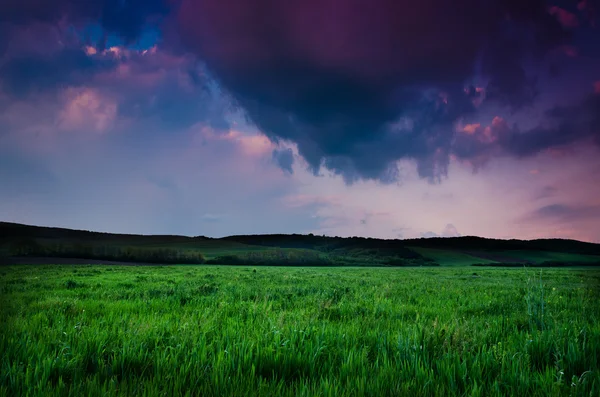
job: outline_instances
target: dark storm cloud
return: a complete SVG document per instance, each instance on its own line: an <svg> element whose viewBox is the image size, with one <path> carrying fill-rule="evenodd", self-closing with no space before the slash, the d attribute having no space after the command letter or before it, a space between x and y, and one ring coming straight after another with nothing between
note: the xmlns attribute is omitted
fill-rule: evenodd
<svg viewBox="0 0 600 397"><path fill-rule="evenodd" d="M95 69L108 66L106 62L99 63L85 55L74 41L72 27L81 28L87 25L98 24L102 29L100 43L90 43L103 49L107 34L116 35L127 43L133 43L142 33L144 28L158 21L172 9L173 1L167 0L57 0L53 1L39 0L5 0L0 3L0 74L4 90L13 95L25 95L31 91L52 89L68 83L75 83L86 80ZM41 26L53 26L59 31L62 48L58 52L41 54L37 51L21 51L20 34L23 30L29 30L31 35L38 36L36 41L42 42L47 39ZM17 55L4 57L10 47L17 50ZM56 45L59 38L51 44Z"/></svg>
<svg viewBox="0 0 600 397"><path fill-rule="evenodd" d="M68 0L47 1L43 0L4 0L0 6L0 78L4 92L10 95L21 97L35 91L53 90L65 86L85 83L96 73L104 69L116 66L115 60L110 57L89 57L81 48L81 43L74 39L72 27L81 27L87 24L100 24L103 30L102 34L115 34L127 42L135 40L141 34L144 27L158 16L164 15L171 9L167 6L174 2L167 0L92 0L88 1ZM55 50L21 49L21 34L25 31L43 43L48 32L41 26L53 26L59 34L51 39L48 45L59 46ZM9 54L2 59L9 47L16 49L16 53Z"/></svg>
<svg viewBox="0 0 600 397"><path fill-rule="evenodd" d="M575 141L590 135L589 110L565 109L574 119L548 112L548 121L525 133L507 123L490 127L498 138L491 142L453 132L457 119L476 118L478 106L501 105L516 111L532 104L537 96L536 78L541 60L551 50L569 43L572 30L583 25L597 1L587 1L577 9L577 4L539 0L465 0L458 2L439 0L380 0L370 8L362 0L262 0L240 2L231 0L59 0L52 2L38 0L5 0L0 7L0 55L17 27L38 23L73 27L81 34L89 24L101 25L103 35L117 35L130 44L143 35L147 27L163 28L161 50L182 56L182 47L194 53L253 123L275 143L284 140L297 143L299 152L316 175L323 166L351 183L360 179L375 179L388 183L398 180L397 159L413 159L421 176L435 182L447 173L451 154L478 164L499 152L526 157L545 148ZM13 96L23 96L32 92L82 84L101 69L115 67L115 61L99 55L90 57L78 48L86 39L81 37L60 50L43 54L28 51L0 60L0 78L5 92ZM149 96L147 90L132 89L131 99L119 104L120 116L153 117L166 127L178 129L206 119L218 131L230 126L218 112L196 102L210 96L202 86L210 80L191 66L187 77L196 88L184 93L171 79ZM273 159L285 170L291 170L291 155L273 152ZM137 74L144 74L145 61L127 61ZM485 91L473 84L486 81ZM174 28L174 16L178 16L178 30ZM95 46L102 51L103 39Z"/></svg>
<svg viewBox="0 0 600 397"><path fill-rule="evenodd" d="M87 82L95 73L113 68L117 65L114 59L107 57L89 57L82 49L72 48L67 48L48 55L28 54L9 59L5 63L0 65L0 83L4 92L15 97L22 97L36 91L50 91L68 85L73 85Z"/></svg>
<svg viewBox="0 0 600 397"><path fill-rule="evenodd" d="M294 172L292 167L294 162L294 158L292 150L289 147L284 149L275 149L272 153L272 157L275 163L283 170L291 174Z"/></svg>
<svg viewBox="0 0 600 397"><path fill-rule="evenodd" d="M50 2L37 0L8 0L0 3L0 92L14 100L33 98L29 95L38 93L54 95L66 87L96 87L109 92L118 100L118 113L121 118L151 120L153 126L169 130L180 130L202 121L217 131L229 129L229 124L225 117L226 105L214 100L221 94L215 93L214 84L195 57L173 52L171 47L162 42L160 29L170 14L174 16L179 0L59 0ZM125 42L114 51L105 51L106 35L117 36ZM138 39L145 41L139 45L150 51L136 50L129 47ZM156 33L149 42L146 37L149 29ZM88 37L93 30L98 37Z"/></svg>
<svg viewBox="0 0 600 397"><path fill-rule="evenodd" d="M587 140L600 146L600 93L590 93L582 102L569 106L559 106L552 108L545 112L545 118L543 123L529 130L521 131L516 125L510 126L503 118L495 117L490 126L475 125L466 131L457 134L452 145L453 151L459 158L483 163L496 155L511 155L515 157L525 157L535 155L546 149L564 146Z"/></svg>
<svg viewBox="0 0 600 397"><path fill-rule="evenodd" d="M199 122L204 122L216 131L223 131L229 129L229 122L225 119L226 103L218 103L219 94L214 87L209 86L211 82L195 59L177 57L159 50L154 53L141 54L137 52L131 52L121 63L127 67L131 78L127 79L114 78L106 82L98 83L104 87L108 87L116 92L121 92L126 99L121 102L119 109L119 113L122 117L151 120L167 130L180 130Z"/></svg>
<svg viewBox="0 0 600 397"><path fill-rule="evenodd" d="M582 103L571 106L562 106L553 108L546 112L548 126L543 125L524 133L513 132L510 139L507 143L507 147L510 152L520 156L526 156L534 154L545 148L557 146L567 145L582 139L592 138L596 144L600 144L600 94L592 93Z"/></svg>
<svg viewBox="0 0 600 397"><path fill-rule="evenodd" d="M359 178L394 179L393 161L403 158L416 158L422 176L434 179L446 171L452 136L451 124L459 117L474 111L471 101L474 91L465 92L464 85L477 73L489 80L489 100L517 109L532 102L535 97L535 78L523 66L525 61L540 59L549 50L568 41L569 32L549 10L545 1L496 0L492 1L466 0L459 3L439 0L411 1L383 0L366 8L364 1L352 0L257 1L240 3L232 0L184 0L180 15L184 43L204 60L221 84L229 90L254 123L273 140L284 139L296 142L300 152L315 173L324 165L351 181ZM413 129L394 132L390 126L401 116L408 116L415 120Z"/></svg>
<svg viewBox="0 0 600 397"><path fill-rule="evenodd" d="M62 19L66 19L69 23L100 23L106 31L118 35L128 42L137 38L150 18L167 14L176 2L169 0L88 0L84 1L74 0L4 0L0 6L0 24L9 25L27 25L35 22L46 23L56 23Z"/></svg>

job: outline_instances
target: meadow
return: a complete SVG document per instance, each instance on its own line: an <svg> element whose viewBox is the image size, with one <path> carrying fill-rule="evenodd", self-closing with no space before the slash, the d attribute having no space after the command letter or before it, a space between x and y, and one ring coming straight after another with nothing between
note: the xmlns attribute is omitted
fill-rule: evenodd
<svg viewBox="0 0 600 397"><path fill-rule="evenodd" d="M300 396L600 396L600 269L591 267L554 269L462 267L383 268L194 266L21 265L0 267L0 396L97 395Z"/></svg>

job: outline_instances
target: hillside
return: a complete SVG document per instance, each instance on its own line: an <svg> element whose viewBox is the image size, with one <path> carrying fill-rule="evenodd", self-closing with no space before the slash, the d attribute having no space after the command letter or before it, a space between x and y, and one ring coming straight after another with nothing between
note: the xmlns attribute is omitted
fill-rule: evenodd
<svg viewBox="0 0 600 397"><path fill-rule="evenodd" d="M247 235L216 238L197 236L116 234L0 222L0 254L7 263L9 257L32 258L76 258L133 262L164 263L196 263L266 265L425 266L504 265L600 265L600 245L572 240L548 239L526 241L520 240L501 240L476 237L438 238L402 240L390 240L356 237L348 238L293 234L289 235Z"/></svg>

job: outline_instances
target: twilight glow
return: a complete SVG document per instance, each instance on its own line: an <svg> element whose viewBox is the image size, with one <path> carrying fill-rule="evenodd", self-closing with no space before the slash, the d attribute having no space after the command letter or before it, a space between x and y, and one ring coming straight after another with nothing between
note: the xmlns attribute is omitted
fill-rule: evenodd
<svg viewBox="0 0 600 397"><path fill-rule="evenodd" d="M379 0L368 6L360 0L124 0L58 1L4 0L0 6L0 221L114 232L222 236L235 234L296 233L397 238L470 235L523 239L554 237L600 242L600 9L599 1L429 0Z"/></svg>

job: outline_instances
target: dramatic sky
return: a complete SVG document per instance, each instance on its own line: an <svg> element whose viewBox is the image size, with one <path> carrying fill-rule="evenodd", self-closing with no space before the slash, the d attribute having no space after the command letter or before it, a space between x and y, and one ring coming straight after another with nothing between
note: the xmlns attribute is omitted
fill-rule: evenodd
<svg viewBox="0 0 600 397"><path fill-rule="evenodd" d="M1 0L0 5L0 220L101 231L219 236L254 233L304 233L391 238L472 235L500 238L560 237L600 242L600 2L596 0L139 0Z"/></svg>

